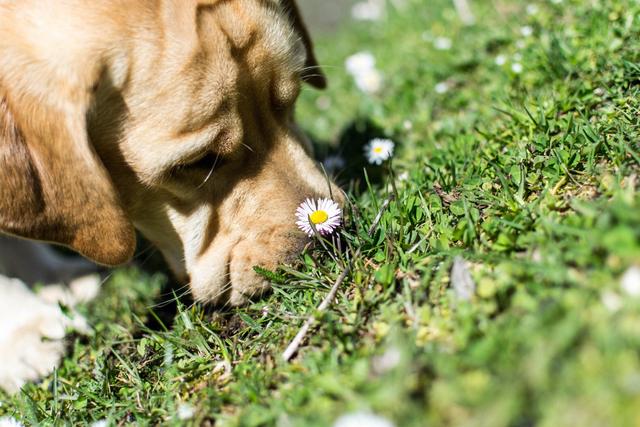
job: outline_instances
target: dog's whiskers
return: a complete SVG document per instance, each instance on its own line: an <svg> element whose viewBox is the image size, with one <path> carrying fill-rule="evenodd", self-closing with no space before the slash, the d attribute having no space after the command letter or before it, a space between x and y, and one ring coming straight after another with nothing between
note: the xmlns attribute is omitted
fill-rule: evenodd
<svg viewBox="0 0 640 427"><path fill-rule="evenodd" d="M303 67L302 70L303 72L316 69L316 70L328 68L335 68L333 69L342 68L336 65L322 64L318 64L320 65L315 65L307 66Z"/></svg>
<svg viewBox="0 0 640 427"><path fill-rule="evenodd" d="M207 175L203 181L197 188L198 189L202 188L209 180L211 177L218 163L220 156L221 155L217 154L213 164Z"/></svg>

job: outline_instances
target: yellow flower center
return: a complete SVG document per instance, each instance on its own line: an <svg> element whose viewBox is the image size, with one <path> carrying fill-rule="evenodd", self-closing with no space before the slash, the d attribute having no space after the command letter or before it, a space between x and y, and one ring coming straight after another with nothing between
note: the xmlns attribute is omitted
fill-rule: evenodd
<svg viewBox="0 0 640 427"><path fill-rule="evenodd" d="M322 210L316 210L316 211L312 213L309 217L311 222L315 225L321 224L327 221L329 217L328 213L326 211Z"/></svg>
<svg viewBox="0 0 640 427"><path fill-rule="evenodd" d="M378 154L382 153L383 149L382 147L376 147L374 148L373 149L374 153Z"/></svg>

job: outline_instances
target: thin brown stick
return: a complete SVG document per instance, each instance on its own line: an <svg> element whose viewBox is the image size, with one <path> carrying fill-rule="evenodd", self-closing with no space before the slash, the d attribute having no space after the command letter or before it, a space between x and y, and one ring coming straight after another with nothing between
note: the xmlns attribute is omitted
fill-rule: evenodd
<svg viewBox="0 0 640 427"><path fill-rule="evenodd" d="M467 0L453 0L454 5L459 16L464 25L473 25L475 22L475 18L472 11L470 6Z"/></svg>
<svg viewBox="0 0 640 427"><path fill-rule="evenodd" d="M334 300L338 290L341 285L352 270L354 260L358 258L362 252L359 247L349 262L345 267L342 272L336 280L328 293L318 307L316 312L324 312ZM289 362L294 355L295 355L311 327L317 320L313 313L307 319L299 331L283 353L282 357L285 362ZM367 233L371 236L379 224L384 212L394 197L393 194L383 202L371 226Z"/></svg>

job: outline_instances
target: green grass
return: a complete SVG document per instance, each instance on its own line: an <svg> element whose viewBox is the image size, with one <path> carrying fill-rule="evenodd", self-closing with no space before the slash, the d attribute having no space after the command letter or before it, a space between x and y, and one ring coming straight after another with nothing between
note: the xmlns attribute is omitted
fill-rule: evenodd
<svg viewBox="0 0 640 427"><path fill-rule="evenodd" d="M630 0L536 2L538 14L525 14L526 3L502 0L474 2L478 25L462 28L449 1L408 0L405 9L392 8L387 19L375 24L351 24L341 33L319 40L317 48L332 86L325 94L305 89L297 116L310 135L349 156L347 172L342 175L352 201L337 261L321 248L303 255L299 264L274 276L274 294L245 308L221 314L180 303L174 319L161 319L165 277L130 269L116 272L106 285L101 298L83 310L96 330L90 337L72 336L69 355L56 373L39 384L28 385L17 396L0 395L0 414L12 415L30 425L81 425L107 418L112 425L330 426L341 413L368 410L393 420L397 426L632 426L640 420L640 300L622 292L619 278L630 266L640 264L640 198L636 190L640 159L640 4ZM346 258L360 248L361 254L332 306L320 319L291 365L280 361L281 353L339 275ZM371 50L386 78L383 92L375 97L361 94L343 68L344 58L360 50ZM391 136L399 145L393 164L395 190L386 168L367 168L370 186L364 178L360 145L373 136ZM456 255L465 258L478 289L470 302L458 299L450 286L451 266ZM365 234L383 200L398 191L372 237ZM186 402L196 410L192 420L178 421L177 408ZM432 40L440 35L453 39L451 50L434 50ZM602 298L620 297L620 309L608 309ZM437 95L434 86L446 80L451 90ZM535 31L529 38L519 34L525 24ZM508 63L496 66L495 56L505 54ZM515 60L524 66L519 75L510 68Z"/></svg>

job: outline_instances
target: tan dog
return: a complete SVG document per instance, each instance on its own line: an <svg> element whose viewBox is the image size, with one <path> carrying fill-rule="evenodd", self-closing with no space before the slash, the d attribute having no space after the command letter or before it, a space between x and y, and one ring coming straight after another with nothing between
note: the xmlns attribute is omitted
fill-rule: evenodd
<svg viewBox="0 0 640 427"><path fill-rule="evenodd" d="M100 263L114 266L130 260L135 248L134 226L160 249L177 276L190 283L195 299L237 305L266 290L268 285L252 271L257 264L271 269L301 248L306 238L294 228L294 209L306 197L342 197L338 189L328 182L311 157L307 142L293 122L293 109L303 79L319 88L326 84L312 53L311 42L293 0L92 0L0 0L0 230L14 235L63 244Z"/></svg>

